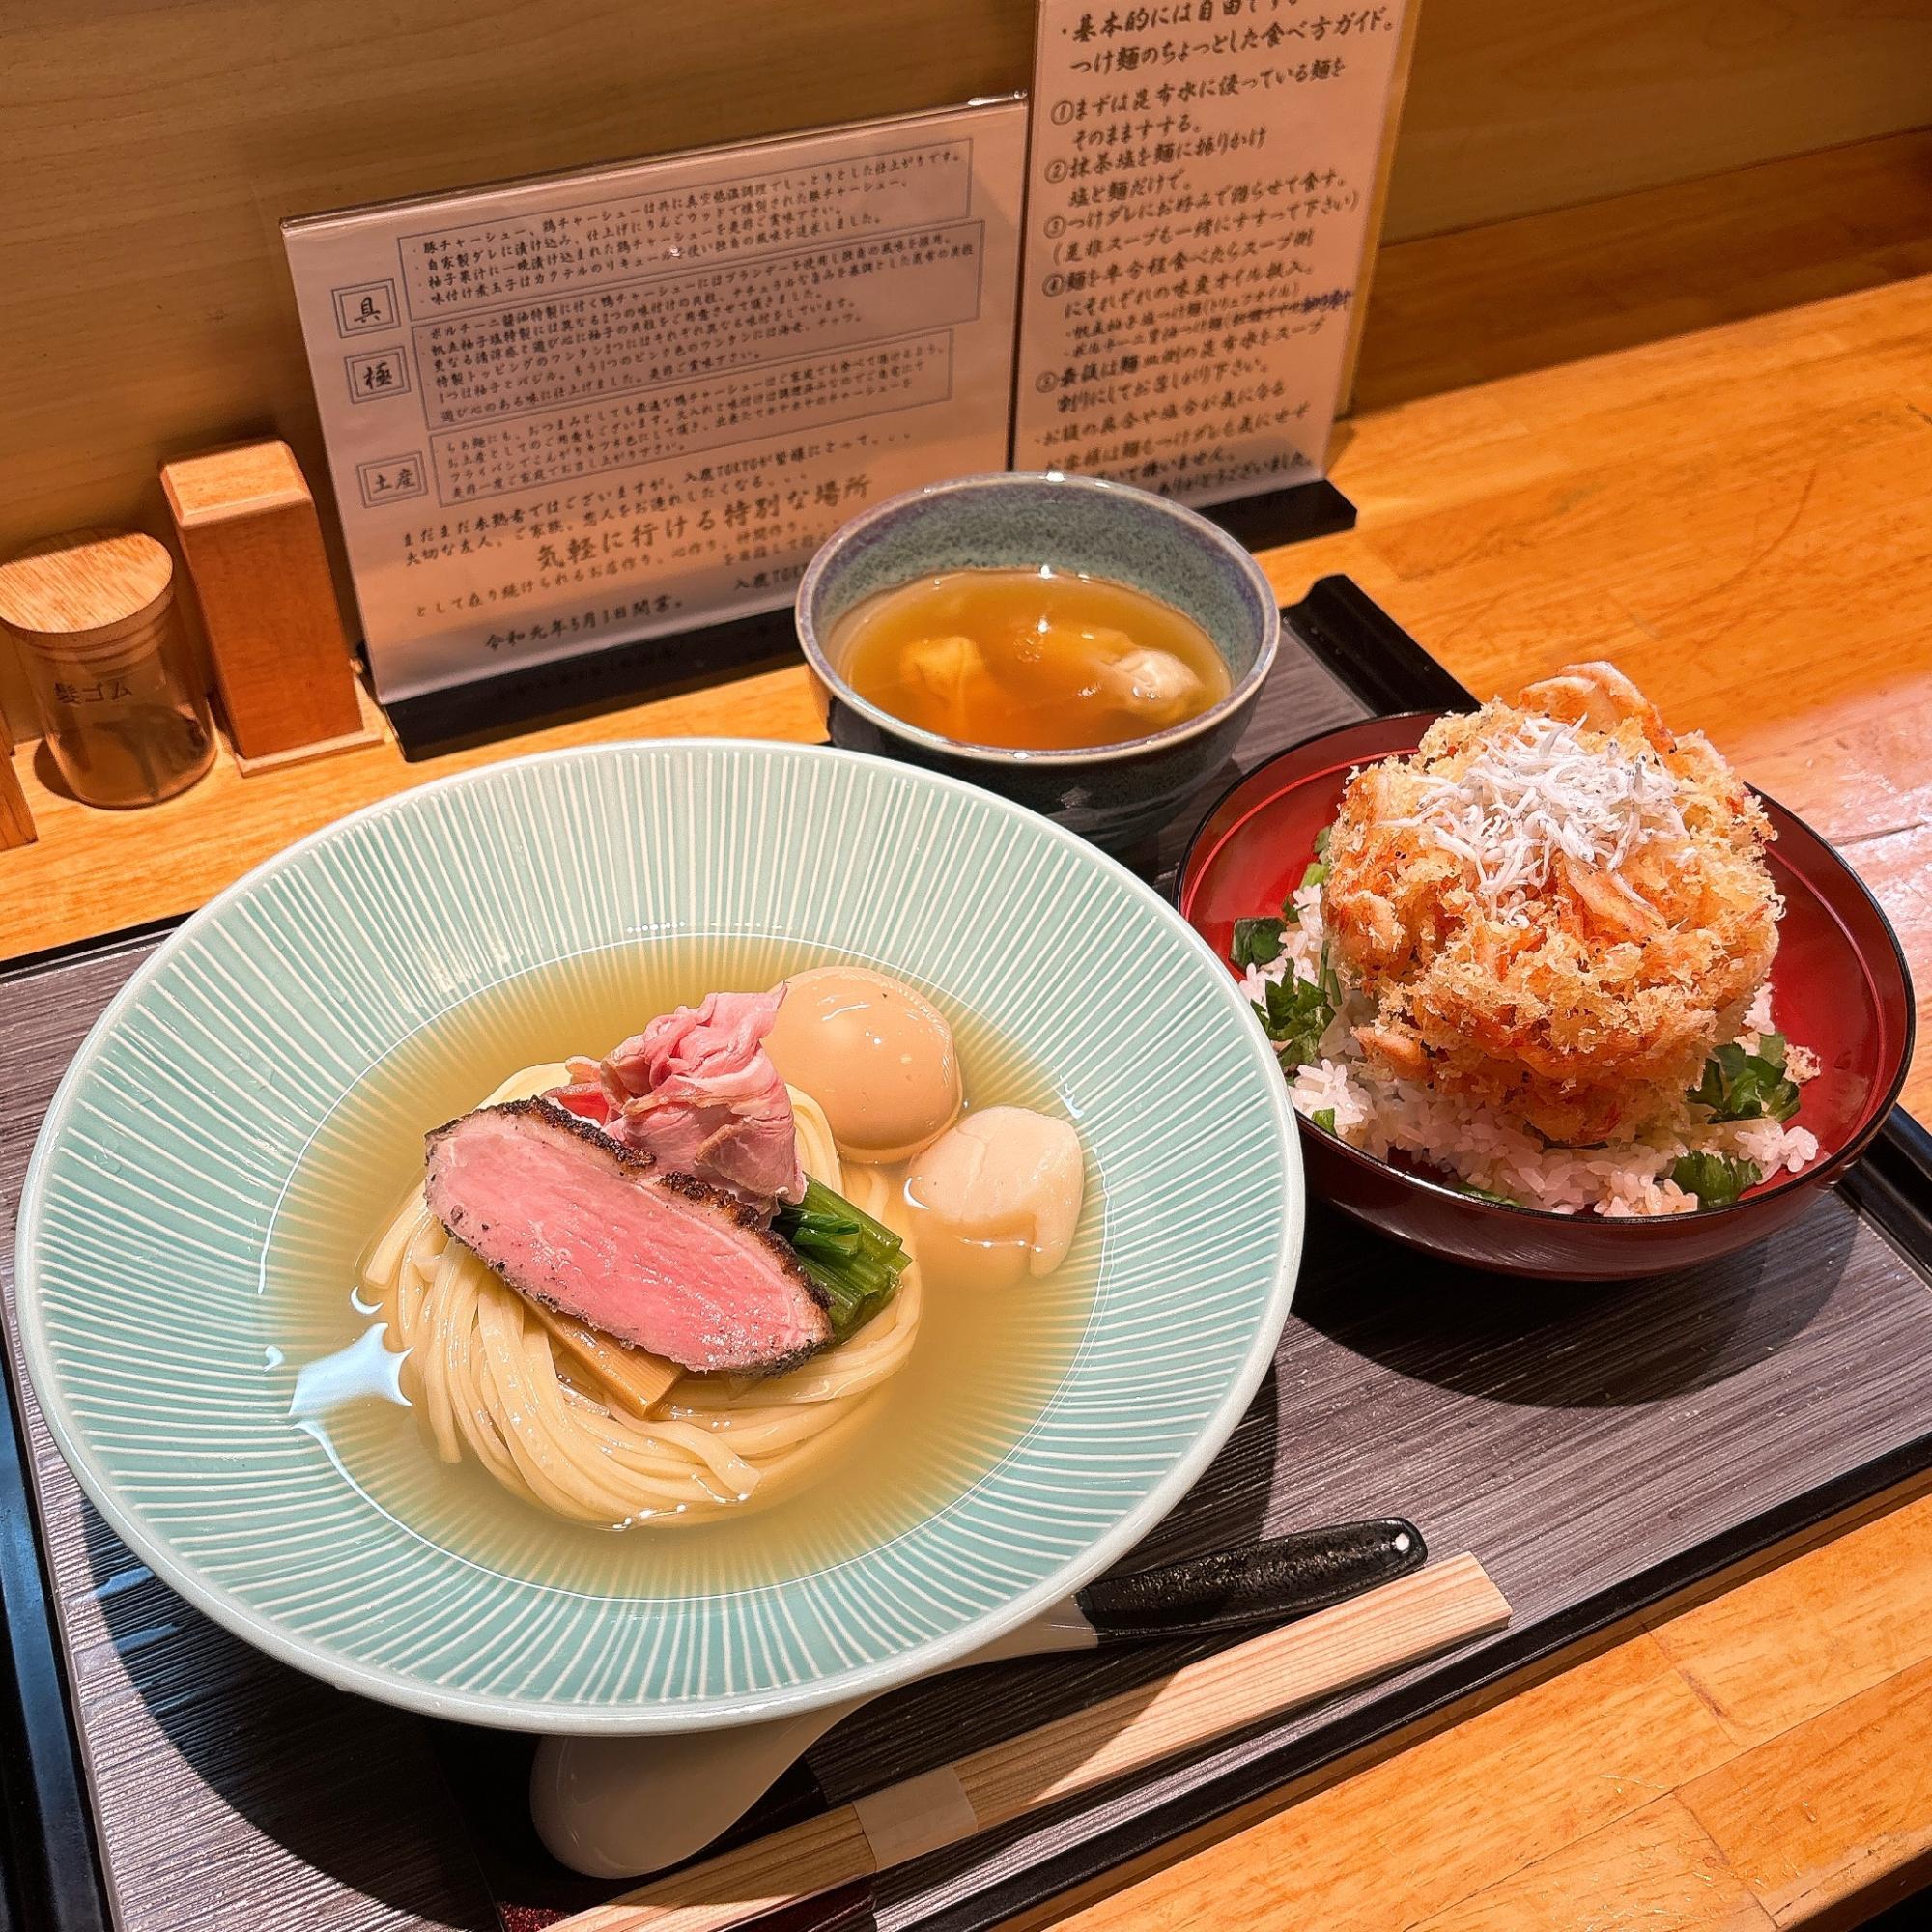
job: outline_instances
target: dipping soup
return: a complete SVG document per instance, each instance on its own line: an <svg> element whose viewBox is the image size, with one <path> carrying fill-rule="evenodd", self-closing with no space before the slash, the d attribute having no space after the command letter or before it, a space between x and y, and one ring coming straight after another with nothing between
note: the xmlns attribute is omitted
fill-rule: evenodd
<svg viewBox="0 0 1932 1932"><path fill-rule="evenodd" d="M839 619L829 639L829 655L858 694L905 722L956 742L1031 750L1086 749L1134 741L1186 723L1222 702L1232 690L1228 667L1207 632L1178 609L1123 582L1044 567L956 570L927 576L867 599Z"/></svg>

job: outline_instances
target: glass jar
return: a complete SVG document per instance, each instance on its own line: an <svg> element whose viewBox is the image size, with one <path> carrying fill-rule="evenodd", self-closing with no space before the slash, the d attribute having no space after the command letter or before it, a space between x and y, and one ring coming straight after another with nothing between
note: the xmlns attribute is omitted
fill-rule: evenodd
<svg viewBox="0 0 1932 1932"><path fill-rule="evenodd" d="M146 806L173 796L196 781L212 765L215 743L207 697L193 666L174 592L172 556L163 545L146 535L87 530L46 540L0 567L0 620L15 637L55 764L76 799L108 809Z"/></svg>

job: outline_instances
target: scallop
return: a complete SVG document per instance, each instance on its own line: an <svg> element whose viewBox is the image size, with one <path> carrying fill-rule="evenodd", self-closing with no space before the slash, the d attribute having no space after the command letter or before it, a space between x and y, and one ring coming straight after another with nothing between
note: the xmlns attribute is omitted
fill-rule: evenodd
<svg viewBox="0 0 1932 1932"><path fill-rule="evenodd" d="M963 1096L952 1033L943 1014L919 990L886 974L861 967L830 966L792 976L765 1047L783 1079L819 1101L843 1158L877 1165L904 1160L943 1133L957 1117Z"/></svg>
<svg viewBox="0 0 1932 1932"><path fill-rule="evenodd" d="M921 1268L935 1284L978 1291L1009 1288L1052 1273L1065 1258L1079 1221L1084 1196L1084 1159L1078 1136L1067 1122L1022 1107L995 1106L971 1114L923 1151L907 1176L906 1196L917 1211L914 1236Z"/></svg>

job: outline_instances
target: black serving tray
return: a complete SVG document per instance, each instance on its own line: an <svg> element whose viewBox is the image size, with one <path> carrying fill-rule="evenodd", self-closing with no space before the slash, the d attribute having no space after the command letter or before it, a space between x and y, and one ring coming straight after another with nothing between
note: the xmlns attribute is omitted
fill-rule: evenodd
<svg viewBox="0 0 1932 1932"><path fill-rule="evenodd" d="M1514 1283L1440 1266L1313 1208L1301 1283L1273 1370L1221 1458L1130 1563L1167 1559L1303 1524L1398 1511L1417 1520L1438 1554L1473 1549L1514 1604L1512 1628L1426 1664L889 1873L879 1884L875 1922L887 1932L980 1932L1445 1706L1932 1466L1932 1136L1897 1112L1865 1158L1776 1242L1694 1272L1605 1289ZM0 1585L11 1646L0 1742L12 1923L55 1932L164 1932L214 1922L217 1904L252 1928L541 1927L618 1891L564 1873L536 1845L523 1802L529 1741L439 1725L340 1695L259 1656L200 1618L142 1569L84 1503L44 1434L13 1348L10 1222L31 1138L60 1070L98 1011L158 940L150 932L31 960L0 980L0 1287L6 1288L12 1412L0 1447ZM1198 1643L995 1665L905 1688L831 1731L746 1823L756 1833L920 1771L1171 1668L1208 1647ZM1163 881L1221 783L1294 740L1371 712L1461 705L1469 695L1348 580L1326 579L1288 614L1283 656L1232 767L1140 862Z"/></svg>

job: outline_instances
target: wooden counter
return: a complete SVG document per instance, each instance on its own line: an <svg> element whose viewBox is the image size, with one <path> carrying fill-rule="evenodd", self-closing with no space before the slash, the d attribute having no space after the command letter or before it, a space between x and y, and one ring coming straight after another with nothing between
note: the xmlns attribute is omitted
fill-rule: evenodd
<svg viewBox="0 0 1932 1932"><path fill-rule="evenodd" d="M1932 971L1932 136L1908 137L1384 251L1367 338L1358 415L1341 431L1334 475L1363 513L1356 532L1264 557L1285 600L1326 571L1348 571L1481 694L1508 688L1569 658L1614 656L1679 724L1706 726L1744 770L1842 846L1887 905L1911 953L1926 1025ZM1688 1605L1674 1605L1427 1736L1287 1799L1057 1915L1081 1932L1247 1924L1339 1932L1848 1924L1932 1871L1932 1495L1904 1497ZM0 858L0 958L185 911L293 838L394 789L519 750L651 733L815 736L801 671L789 670L412 767L388 747L242 781L228 762L181 801L132 815L93 812L49 789L25 750L15 754L42 838ZM1921 1051L1907 1103L1932 1117L1932 1056Z"/></svg>

